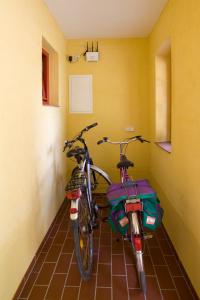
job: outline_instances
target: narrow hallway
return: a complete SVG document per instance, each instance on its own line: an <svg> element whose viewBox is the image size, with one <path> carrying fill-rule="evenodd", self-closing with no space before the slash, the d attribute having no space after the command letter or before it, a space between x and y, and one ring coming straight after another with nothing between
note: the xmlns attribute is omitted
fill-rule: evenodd
<svg viewBox="0 0 200 300"><path fill-rule="evenodd" d="M139 289L132 252L129 242L122 240L120 237L117 242L115 233L112 232L108 224L101 222L99 228L95 231L94 242L94 267L91 279L87 282L83 282L80 277L76 265L73 241L70 229L68 203L65 201L62 206L38 252L36 259L27 275L23 285L14 299L19 300L25 299L32 300L48 299L55 300L113 300L143 300L144 298ZM199 298L193 292L182 268L178 261L164 228L160 227L154 235L154 237L146 242L145 257L145 265L148 287L147 300L157 300L161 299L170 300L190 300Z"/></svg>

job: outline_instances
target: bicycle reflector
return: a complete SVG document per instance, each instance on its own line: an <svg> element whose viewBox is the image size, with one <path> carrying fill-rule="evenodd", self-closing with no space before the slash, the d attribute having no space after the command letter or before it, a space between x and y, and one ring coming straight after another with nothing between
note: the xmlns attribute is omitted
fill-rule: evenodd
<svg viewBox="0 0 200 300"><path fill-rule="evenodd" d="M70 190L66 192L65 198L69 200L74 200L80 198L82 193L81 194L81 189L78 189L74 190Z"/></svg>
<svg viewBox="0 0 200 300"><path fill-rule="evenodd" d="M141 202L137 202L135 203L126 203L125 208L127 213L129 212L142 211L143 209L142 204Z"/></svg>
<svg viewBox="0 0 200 300"><path fill-rule="evenodd" d="M136 251L141 251L142 249L142 245L141 238L139 237L134 237L134 246Z"/></svg>

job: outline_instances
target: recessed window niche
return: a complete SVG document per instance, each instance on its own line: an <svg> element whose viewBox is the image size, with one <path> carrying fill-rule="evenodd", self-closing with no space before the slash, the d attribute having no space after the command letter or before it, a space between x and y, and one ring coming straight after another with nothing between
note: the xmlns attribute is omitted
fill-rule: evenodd
<svg viewBox="0 0 200 300"><path fill-rule="evenodd" d="M57 106L59 105L58 82L58 55L57 53L44 37L42 39L42 102L44 105L48 105Z"/></svg>
<svg viewBox="0 0 200 300"><path fill-rule="evenodd" d="M156 54L155 61L155 85L156 107L156 142L163 148L167 151L171 153L171 44L169 39L163 43L159 49ZM166 149L164 145L168 145Z"/></svg>

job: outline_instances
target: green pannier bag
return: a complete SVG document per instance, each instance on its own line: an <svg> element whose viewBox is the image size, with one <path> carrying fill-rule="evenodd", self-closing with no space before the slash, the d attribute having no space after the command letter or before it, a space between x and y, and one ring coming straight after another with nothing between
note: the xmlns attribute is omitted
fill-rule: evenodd
<svg viewBox="0 0 200 300"><path fill-rule="evenodd" d="M152 198L147 198L142 200L143 204L142 222L144 227L154 231L154 229L155 231L160 224L161 224L163 215L163 210L160 205L160 203L158 199L154 197L150 197Z"/></svg>

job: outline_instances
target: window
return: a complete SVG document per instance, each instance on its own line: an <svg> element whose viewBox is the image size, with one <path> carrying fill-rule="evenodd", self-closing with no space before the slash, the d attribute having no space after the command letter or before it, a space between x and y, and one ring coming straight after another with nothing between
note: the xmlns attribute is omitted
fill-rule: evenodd
<svg viewBox="0 0 200 300"><path fill-rule="evenodd" d="M156 140L159 145L164 149L169 152L171 152L171 45L168 39L160 48L156 56L155 66L156 72L156 76L155 80L156 86Z"/></svg>
<svg viewBox="0 0 200 300"><path fill-rule="evenodd" d="M42 103L45 105L58 106L59 102L58 101L58 55L56 51L53 48L46 40L46 39L42 38Z"/></svg>
<svg viewBox="0 0 200 300"><path fill-rule="evenodd" d="M43 49L42 50L42 98L43 104L49 104L49 53Z"/></svg>

